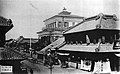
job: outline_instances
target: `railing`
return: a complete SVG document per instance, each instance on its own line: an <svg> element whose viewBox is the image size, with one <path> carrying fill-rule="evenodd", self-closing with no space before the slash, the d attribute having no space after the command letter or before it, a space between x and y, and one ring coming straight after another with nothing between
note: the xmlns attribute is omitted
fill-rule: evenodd
<svg viewBox="0 0 120 74"><path fill-rule="evenodd" d="M54 28L49 28L43 27L42 30L53 31L63 31L67 29L67 27L63 27L57 28L58 27Z"/></svg>

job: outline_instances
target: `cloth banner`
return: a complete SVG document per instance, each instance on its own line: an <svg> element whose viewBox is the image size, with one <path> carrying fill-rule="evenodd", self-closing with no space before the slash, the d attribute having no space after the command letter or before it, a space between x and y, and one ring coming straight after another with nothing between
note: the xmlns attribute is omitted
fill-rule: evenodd
<svg viewBox="0 0 120 74"><path fill-rule="evenodd" d="M72 62L70 62L67 64L71 67L76 68L76 63Z"/></svg>
<svg viewBox="0 0 120 74"><path fill-rule="evenodd" d="M111 73L110 62L108 61L104 62L100 61L96 62L95 63L94 69L93 73Z"/></svg>

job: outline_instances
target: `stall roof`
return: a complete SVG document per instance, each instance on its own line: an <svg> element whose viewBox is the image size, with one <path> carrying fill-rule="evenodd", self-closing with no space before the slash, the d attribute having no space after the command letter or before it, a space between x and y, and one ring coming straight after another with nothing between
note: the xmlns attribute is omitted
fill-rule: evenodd
<svg viewBox="0 0 120 74"><path fill-rule="evenodd" d="M88 45L84 44L80 45L82 44L75 45L77 44L70 45L72 44L66 44L66 45L60 48L59 51L70 51L83 52L96 52L95 49L99 47L98 46L97 44L93 44L86 46ZM113 50L113 46L112 45L114 44L102 44L101 43L99 52L120 52L120 50Z"/></svg>
<svg viewBox="0 0 120 74"><path fill-rule="evenodd" d="M38 52L37 53L39 54L44 53L48 50L53 48L53 49L64 43L65 40L64 37L62 37L60 38L54 42L44 48Z"/></svg>

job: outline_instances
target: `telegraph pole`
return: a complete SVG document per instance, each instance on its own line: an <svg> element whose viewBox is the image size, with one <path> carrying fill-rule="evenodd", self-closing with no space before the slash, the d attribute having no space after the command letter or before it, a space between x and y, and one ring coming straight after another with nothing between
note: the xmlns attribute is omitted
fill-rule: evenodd
<svg viewBox="0 0 120 74"><path fill-rule="evenodd" d="M29 1L28 1L30 6L36 10L38 14L40 13L38 8L35 6ZM32 43L31 42L31 37L30 39L30 48L31 56L32 58L33 50L35 50L31 48ZM30 26L31 24L31 14L30 16Z"/></svg>
<svg viewBox="0 0 120 74"><path fill-rule="evenodd" d="M32 53L33 51L31 45L32 47L31 38L31 7L30 10L30 48L29 46L30 55L32 58ZM30 5L32 6L31 2Z"/></svg>
<svg viewBox="0 0 120 74"><path fill-rule="evenodd" d="M49 64L50 68L50 74L52 74L53 64L52 60L52 56L51 49L50 50L50 66Z"/></svg>
<svg viewBox="0 0 120 74"><path fill-rule="evenodd" d="M30 39L30 49L29 47L30 52L30 56L32 57L32 54L33 50L31 46L32 45L31 41L31 37Z"/></svg>

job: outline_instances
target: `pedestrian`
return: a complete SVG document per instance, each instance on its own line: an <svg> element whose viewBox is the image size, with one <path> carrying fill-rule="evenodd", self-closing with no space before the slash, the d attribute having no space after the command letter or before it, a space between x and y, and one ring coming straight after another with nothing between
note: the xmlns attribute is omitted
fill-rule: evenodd
<svg viewBox="0 0 120 74"><path fill-rule="evenodd" d="M30 74L33 74L33 70L31 68L30 70Z"/></svg>

